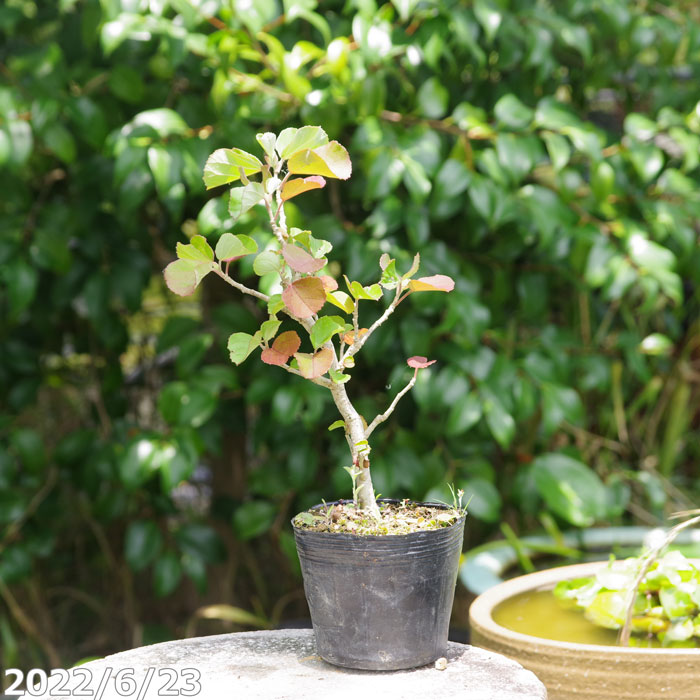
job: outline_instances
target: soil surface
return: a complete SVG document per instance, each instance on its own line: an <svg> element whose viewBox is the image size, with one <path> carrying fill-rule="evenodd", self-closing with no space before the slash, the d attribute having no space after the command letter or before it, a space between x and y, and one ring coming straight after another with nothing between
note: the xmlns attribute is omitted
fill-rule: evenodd
<svg viewBox="0 0 700 700"><path fill-rule="evenodd" d="M294 527L317 532L342 533L361 535L398 535L427 530L434 530L452 525L465 514L464 510L446 506L442 507L410 502L406 500L396 503L379 503L381 520L377 521L364 511L357 508L352 501L323 505L298 514L293 521Z"/></svg>

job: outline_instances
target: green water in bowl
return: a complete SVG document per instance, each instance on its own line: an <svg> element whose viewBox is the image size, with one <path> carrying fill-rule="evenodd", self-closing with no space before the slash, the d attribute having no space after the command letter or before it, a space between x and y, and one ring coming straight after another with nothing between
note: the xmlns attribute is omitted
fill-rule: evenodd
<svg viewBox="0 0 700 700"><path fill-rule="evenodd" d="M564 608L550 590L536 590L520 594L504 601L494 609L493 618L496 623L513 631L545 639L568 642L610 646L617 646L618 631L599 627L588 621L580 610ZM656 640L649 640L645 637L635 637L630 644L636 647L656 648L662 645Z"/></svg>

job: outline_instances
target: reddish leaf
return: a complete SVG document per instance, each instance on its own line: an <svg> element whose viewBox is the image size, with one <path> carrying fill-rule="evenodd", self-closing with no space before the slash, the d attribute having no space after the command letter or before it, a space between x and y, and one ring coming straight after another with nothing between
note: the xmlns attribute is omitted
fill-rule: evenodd
<svg viewBox="0 0 700 700"><path fill-rule="evenodd" d="M308 318L319 311L325 303L326 299L326 294L321 280L317 277L307 277L296 281L286 288L282 294L282 299L287 309L295 316L302 318Z"/></svg>
<svg viewBox="0 0 700 700"><path fill-rule="evenodd" d="M343 335L343 342L349 345L354 344L356 338L354 332L348 332ZM358 332L357 337L358 339L363 337L368 332L368 328L361 328Z"/></svg>
<svg viewBox="0 0 700 700"><path fill-rule="evenodd" d="M338 285L337 281L333 278L327 275L321 275L320 279L326 292L336 291L338 289Z"/></svg>
<svg viewBox="0 0 700 700"><path fill-rule="evenodd" d="M327 261L325 258L319 259L315 258L301 247L286 243L281 250L284 258L287 263L294 271L307 274L316 272L326 265Z"/></svg>
<svg viewBox="0 0 700 700"><path fill-rule="evenodd" d="M262 361L267 364L280 366L285 365L288 360L300 347L301 341L298 335L295 331L288 331L279 335L274 341L272 346L263 350L261 357Z"/></svg>
<svg viewBox="0 0 700 700"><path fill-rule="evenodd" d="M313 379L319 377L327 372L331 367L333 360L333 351L329 348L322 348L312 355L304 353L297 353L294 355L298 363L300 372L302 376L308 379Z"/></svg>
<svg viewBox="0 0 700 700"><path fill-rule="evenodd" d="M345 148L336 141L331 142L311 150L303 150L292 155L288 161L289 173L307 175L319 175L332 178L348 179L352 171L351 161Z"/></svg>
<svg viewBox="0 0 700 700"><path fill-rule="evenodd" d="M283 202L307 191L323 188L327 182L322 176L311 176L306 178L298 178L287 181L282 188L281 193L281 197Z"/></svg>
<svg viewBox="0 0 700 700"><path fill-rule="evenodd" d="M435 363L437 360L428 361L426 357L420 356L413 356L407 359L407 364L411 367L417 369L425 368Z"/></svg>
<svg viewBox="0 0 700 700"><path fill-rule="evenodd" d="M411 291L438 291L449 292L453 290L455 285L454 280L448 276L439 274L431 276L419 278L415 280L410 280L409 287Z"/></svg>

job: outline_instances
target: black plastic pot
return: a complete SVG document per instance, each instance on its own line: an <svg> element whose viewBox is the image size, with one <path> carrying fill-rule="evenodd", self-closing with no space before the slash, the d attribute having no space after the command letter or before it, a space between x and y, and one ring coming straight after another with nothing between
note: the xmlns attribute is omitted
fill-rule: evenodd
<svg viewBox="0 0 700 700"><path fill-rule="evenodd" d="M369 670L399 670L429 664L445 654L465 521L465 517L446 528L403 535L363 536L341 533L318 533L293 527L318 653L325 660L338 666ZM446 507L441 504L428 503L423 505Z"/></svg>

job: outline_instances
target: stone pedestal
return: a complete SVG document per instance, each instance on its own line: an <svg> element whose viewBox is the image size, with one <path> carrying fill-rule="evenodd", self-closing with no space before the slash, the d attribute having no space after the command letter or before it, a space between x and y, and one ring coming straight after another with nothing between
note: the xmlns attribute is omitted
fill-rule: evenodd
<svg viewBox="0 0 700 700"><path fill-rule="evenodd" d="M182 640L143 647L110 656L71 670L65 689L74 692L79 681L95 700L154 700L161 697L195 697L201 700L305 700L312 698L335 700L367 700L372 697L405 700L447 698L457 700L547 700L545 687L533 674L507 658L472 646L455 643L449 643L446 667L441 671L433 665L404 671L378 672L348 670L327 664L316 653L312 630L280 630L229 634ZM58 700L56 686L52 685L52 693L42 697Z"/></svg>

